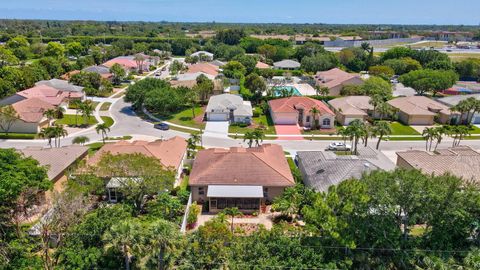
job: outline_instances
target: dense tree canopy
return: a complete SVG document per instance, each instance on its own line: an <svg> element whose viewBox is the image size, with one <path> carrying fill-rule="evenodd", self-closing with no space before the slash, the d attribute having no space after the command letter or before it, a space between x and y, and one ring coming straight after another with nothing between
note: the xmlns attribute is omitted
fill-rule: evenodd
<svg viewBox="0 0 480 270"><path fill-rule="evenodd" d="M431 91L434 95L438 92L447 89L451 87L456 83L458 79L458 75L453 71L449 71L435 70L426 69L424 70L420 70L412 71L406 74L402 75L399 79L405 86L411 87L415 89L419 95L423 95Z"/></svg>

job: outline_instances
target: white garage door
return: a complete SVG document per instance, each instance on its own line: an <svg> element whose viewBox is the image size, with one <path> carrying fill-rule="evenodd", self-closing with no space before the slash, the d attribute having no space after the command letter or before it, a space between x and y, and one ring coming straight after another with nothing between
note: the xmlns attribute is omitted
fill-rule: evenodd
<svg viewBox="0 0 480 270"><path fill-rule="evenodd" d="M280 125L293 125L297 124L297 120L296 116L289 116L281 115L276 117L275 118L275 124Z"/></svg>
<svg viewBox="0 0 480 270"><path fill-rule="evenodd" d="M223 113L210 113L208 116L208 121L227 121L228 115Z"/></svg>

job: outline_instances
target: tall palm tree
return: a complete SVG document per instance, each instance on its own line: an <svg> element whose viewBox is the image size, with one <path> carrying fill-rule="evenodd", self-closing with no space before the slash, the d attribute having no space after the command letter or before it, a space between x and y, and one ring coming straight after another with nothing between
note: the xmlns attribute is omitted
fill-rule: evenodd
<svg viewBox="0 0 480 270"><path fill-rule="evenodd" d="M77 136L79 137L75 137L72 141L73 144L78 144L83 145L88 142L89 142L89 138L85 136Z"/></svg>
<svg viewBox="0 0 480 270"><path fill-rule="evenodd" d="M366 131L366 127L365 123L361 120L359 119L355 119L357 120L352 121L348 127L346 128L346 132L353 142L353 152L355 155L358 154L358 146L359 140L365 136Z"/></svg>
<svg viewBox="0 0 480 270"><path fill-rule="evenodd" d="M101 134L102 135L102 139L104 145L105 143L105 139L107 136L107 132L110 132L110 128L108 127L106 123L101 123L103 124L98 124L95 128L97 134Z"/></svg>
<svg viewBox="0 0 480 270"><path fill-rule="evenodd" d="M264 137L264 133L262 129L258 128L255 128L254 132L253 130L254 139L257 147L258 146L259 146L261 142L263 142Z"/></svg>
<svg viewBox="0 0 480 270"><path fill-rule="evenodd" d="M311 115L312 113L313 122L312 129L317 129L317 115L321 114L320 113L320 110L316 107L312 107L310 110Z"/></svg>
<svg viewBox="0 0 480 270"><path fill-rule="evenodd" d="M63 118L63 114L65 113L65 109L63 107L59 106L57 106L54 111L55 112L55 116L53 116L57 119L59 119Z"/></svg>
<svg viewBox="0 0 480 270"><path fill-rule="evenodd" d="M42 128L38 135L39 137L44 139L48 139L48 144L52 149L52 139L55 138L54 127L49 127L51 126L44 128Z"/></svg>
<svg viewBox="0 0 480 270"><path fill-rule="evenodd" d="M139 53L134 56L134 61L136 62L138 70L138 73L141 74L143 73L143 64L146 59L145 58L142 54Z"/></svg>
<svg viewBox="0 0 480 270"><path fill-rule="evenodd" d="M337 131L337 135L341 136L343 141L344 141L344 144L346 144L346 141L348 137L348 133L346 129L342 127L343 128L338 129Z"/></svg>
<svg viewBox="0 0 480 270"><path fill-rule="evenodd" d="M142 235L142 227L140 223L132 219L133 220L123 220L115 224L103 235L103 239L106 243L107 248L113 247L119 250L123 254L125 262L125 269L130 270L131 257L134 252L140 249L143 240Z"/></svg>
<svg viewBox="0 0 480 270"><path fill-rule="evenodd" d="M426 140L426 151L430 151L432 146L433 141L436 136L437 131L433 128L426 127L423 131L422 133L422 137Z"/></svg>
<svg viewBox="0 0 480 270"><path fill-rule="evenodd" d="M90 103L92 102L83 102L80 106L80 111L83 117L84 121L84 125L88 126L90 116L93 114L94 109L92 104Z"/></svg>
<svg viewBox="0 0 480 270"><path fill-rule="evenodd" d="M55 117L56 113L54 109L49 109L45 111L44 111L43 115L48 119L48 127L50 127L51 123L52 120L56 118Z"/></svg>
<svg viewBox="0 0 480 270"><path fill-rule="evenodd" d="M436 151L438 146L441 142L443 140L443 136L447 134L448 134L448 129L444 126L440 126L442 127L436 127L435 130L434 138L436 141L434 149L434 151Z"/></svg>
<svg viewBox="0 0 480 270"><path fill-rule="evenodd" d="M386 102L380 102L382 103L378 103L376 108L375 108L379 115L380 120L383 120L384 117L389 118L393 115L394 111L393 107Z"/></svg>
<svg viewBox="0 0 480 270"><path fill-rule="evenodd" d="M195 112L195 108L198 101L198 94L196 90L195 89L191 89L187 94L186 98L187 102L191 107L192 111L192 119L196 117Z"/></svg>
<svg viewBox="0 0 480 270"><path fill-rule="evenodd" d="M231 232L233 232L234 224L234 218L238 216L243 216L243 214L237 207L233 207L231 208L225 208L223 211L224 214L231 217Z"/></svg>
<svg viewBox="0 0 480 270"><path fill-rule="evenodd" d="M373 128L373 134L374 134L379 137L376 145L376 149L378 150L381 142L384 136L386 135L390 135L392 132L392 130L388 122L386 121L376 121Z"/></svg>
<svg viewBox="0 0 480 270"><path fill-rule="evenodd" d="M176 225L175 224L165 220L160 219L150 224L150 231L148 240L154 254L157 253L157 270L164 270L166 265L165 260L165 253L168 251L174 251L176 246L181 240L181 235Z"/></svg>
<svg viewBox="0 0 480 270"><path fill-rule="evenodd" d="M385 103L384 99L385 98L380 95L376 94L372 96L369 101L369 104L373 106L373 116L375 116L377 109L380 104Z"/></svg>
<svg viewBox="0 0 480 270"><path fill-rule="evenodd" d="M65 137L69 134L68 133L64 127L63 125L57 125L53 126L53 131L55 139L55 145L56 147L60 147L60 139L61 137Z"/></svg>
<svg viewBox="0 0 480 270"><path fill-rule="evenodd" d="M256 135L252 132L254 131L249 131L244 134L244 141L243 139L244 143L246 140L249 147L250 148L251 148L253 143L256 138Z"/></svg>
<svg viewBox="0 0 480 270"><path fill-rule="evenodd" d="M75 109L75 126L78 126L78 115L81 110L80 106L81 108L82 101L78 99L74 99L70 101L70 105L72 105Z"/></svg>

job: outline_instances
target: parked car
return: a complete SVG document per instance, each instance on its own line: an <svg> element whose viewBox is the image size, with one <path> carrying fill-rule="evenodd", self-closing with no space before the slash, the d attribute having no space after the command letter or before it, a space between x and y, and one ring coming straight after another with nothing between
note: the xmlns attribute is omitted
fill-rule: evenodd
<svg viewBox="0 0 480 270"><path fill-rule="evenodd" d="M351 151L351 145L340 142L333 142L328 146L326 150L329 151Z"/></svg>
<svg viewBox="0 0 480 270"><path fill-rule="evenodd" d="M155 124L154 127L155 129L164 130L169 130L169 128L170 128L168 124L164 123L158 123L160 124Z"/></svg>

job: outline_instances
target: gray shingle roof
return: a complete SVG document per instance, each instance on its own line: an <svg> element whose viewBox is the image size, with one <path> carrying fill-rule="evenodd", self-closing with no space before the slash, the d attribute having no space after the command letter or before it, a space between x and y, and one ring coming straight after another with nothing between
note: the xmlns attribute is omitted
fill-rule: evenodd
<svg viewBox="0 0 480 270"><path fill-rule="evenodd" d="M275 62L274 65L275 67L282 68L300 68L301 64L299 62L292 60L281 60L283 61Z"/></svg>
<svg viewBox="0 0 480 270"><path fill-rule="evenodd" d="M209 112L224 112L226 113L231 111L229 110L234 110L234 116L253 116L251 103L247 101L243 101L242 97L237 95L227 94L222 94L220 95L212 96L209 101L206 111Z"/></svg>
<svg viewBox="0 0 480 270"><path fill-rule="evenodd" d="M360 158L356 156L336 156L333 152L313 151L306 151L304 152L297 152L297 158L298 164L303 176L303 180L306 185L313 188L319 192L326 192L330 186L338 184L345 180L353 178L360 178L363 173L367 173L379 169L379 168L366 159Z"/></svg>
<svg viewBox="0 0 480 270"><path fill-rule="evenodd" d="M109 74L110 72L109 68L101 65L97 66L92 66L84 68L83 71L96 73L99 74Z"/></svg>
<svg viewBox="0 0 480 270"><path fill-rule="evenodd" d="M36 86L45 85L56 89L61 91L72 92L83 92L83 87L72 84L65 80L56 79L52 79L50 80L45 80L35 83Z"/></svg>

